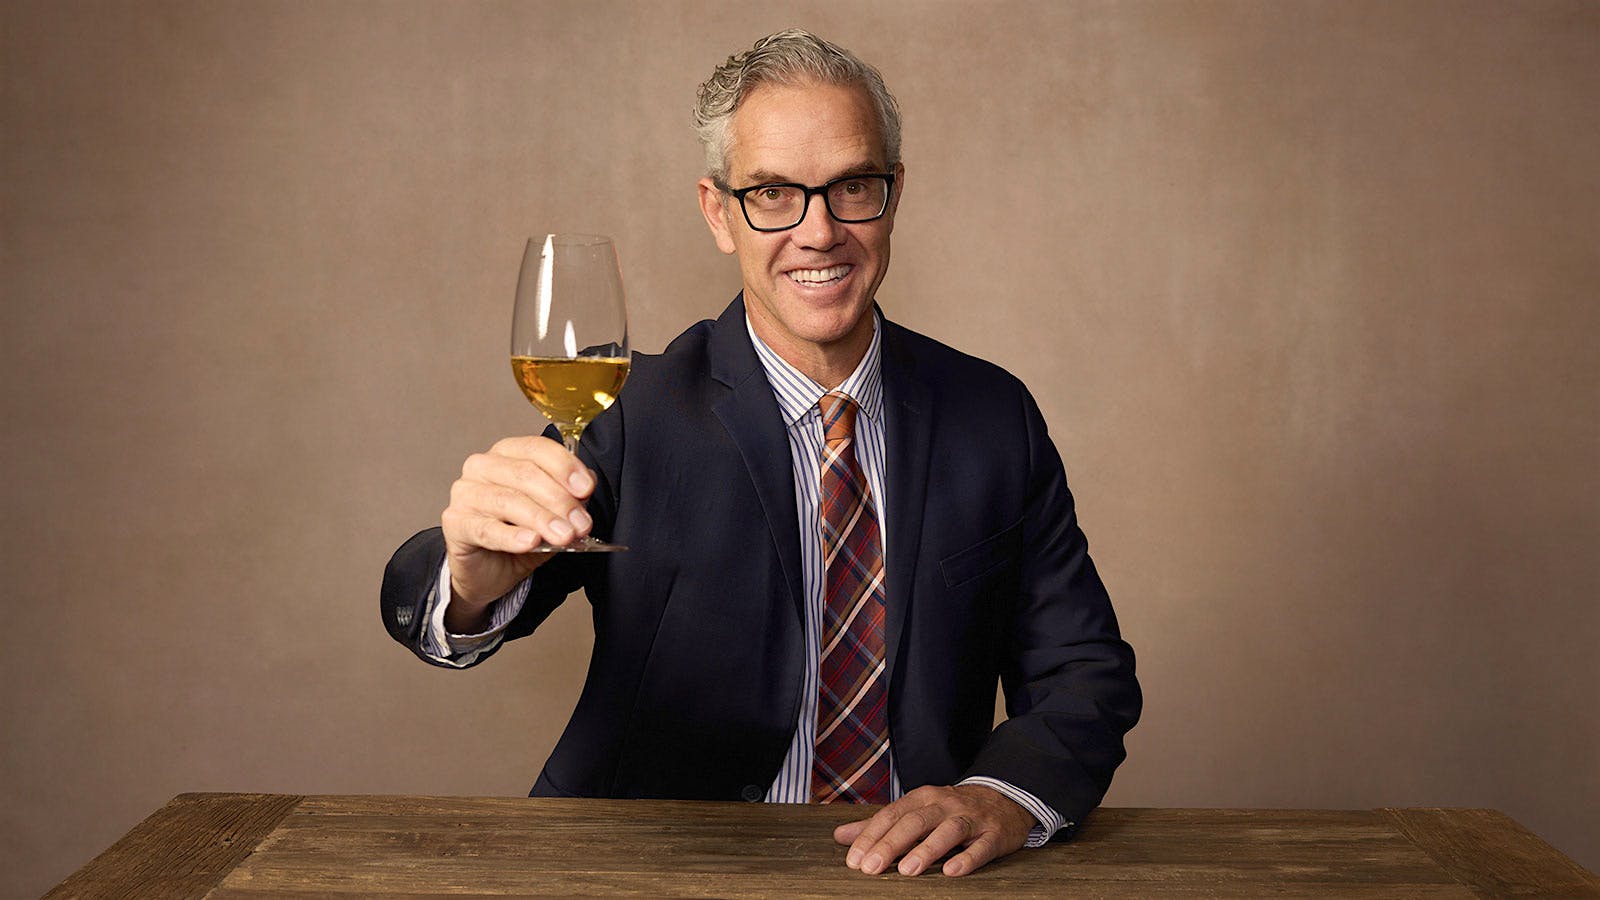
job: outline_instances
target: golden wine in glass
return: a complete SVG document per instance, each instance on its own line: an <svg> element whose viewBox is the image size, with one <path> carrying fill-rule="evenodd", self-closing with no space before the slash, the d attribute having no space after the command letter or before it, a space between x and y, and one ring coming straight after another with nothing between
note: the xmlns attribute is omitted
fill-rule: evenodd
<svg viewBox="0 0 1600 900"><path fill-rule="evenodd" d="M576 455L584 428L615 401L630 368L626 305L614 243L605 236L554 233L527 241L518 282L512 329L511 364L516 381L528 400L558 429L567 450ZM531 552L607 552L628 549L588 536L563 547L544 544Z"/></svg>

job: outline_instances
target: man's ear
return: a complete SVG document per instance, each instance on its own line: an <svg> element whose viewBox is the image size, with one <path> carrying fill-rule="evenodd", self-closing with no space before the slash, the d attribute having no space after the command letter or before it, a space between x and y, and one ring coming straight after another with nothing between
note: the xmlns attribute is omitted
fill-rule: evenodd
<svg viewBox="0 0 1600 900"><path fill-rule="evenodd" d="M725 201L726 195L721 192L710 178L701 178L697 184L701 211L719 249L726 254L733 254L736 250L731 231L731 224L728 220L728 205Z"/></svg>
<svg viewBox="0 0 1600 900"><path fill-rule="evenodd" d="M903 192L905 181L905 167L901 164L896 164L892 171L895 176L895 185L888 214L891 220L896 212Z"/></svg>

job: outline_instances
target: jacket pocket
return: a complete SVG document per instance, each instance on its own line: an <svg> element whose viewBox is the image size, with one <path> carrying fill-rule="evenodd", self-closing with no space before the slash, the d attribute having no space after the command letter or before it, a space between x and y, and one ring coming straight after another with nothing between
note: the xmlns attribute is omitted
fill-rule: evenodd
<svg viewBox="0 0 1600 900"><path fill-rule="evenodd" d="M1021 537L1023 520L1019 520L1003 530L941 560L939 565L947 588L955 588L1014 562L1019 558L1021 551Z"/></svg>

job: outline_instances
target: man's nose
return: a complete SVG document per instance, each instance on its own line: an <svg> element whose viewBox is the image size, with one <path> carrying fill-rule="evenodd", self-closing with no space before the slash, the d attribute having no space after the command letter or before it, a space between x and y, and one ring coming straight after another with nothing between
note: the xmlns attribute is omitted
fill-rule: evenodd
<svg viewBox="0 0 1600 900"><path fill-rule="evenodd" d="M842 225L834 219L828 209L824 196L819 193L808 198L806 210L801 221L794 229L794 239L802 248L823 250L832 248L842 241Z"/></svg>

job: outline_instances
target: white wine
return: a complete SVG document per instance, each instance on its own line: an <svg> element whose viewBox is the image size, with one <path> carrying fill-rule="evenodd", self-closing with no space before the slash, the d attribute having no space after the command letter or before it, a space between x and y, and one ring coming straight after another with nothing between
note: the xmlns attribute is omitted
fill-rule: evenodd
<svg viewBox="0 0 1600 900"><path fill-rule="evenodd" d="M530 402L565 433L569 429L579 431L598 414L612 405L628 374L631 361L625 357L591 357L565 358L513 356L511 362L517 383Z"/></svg>

